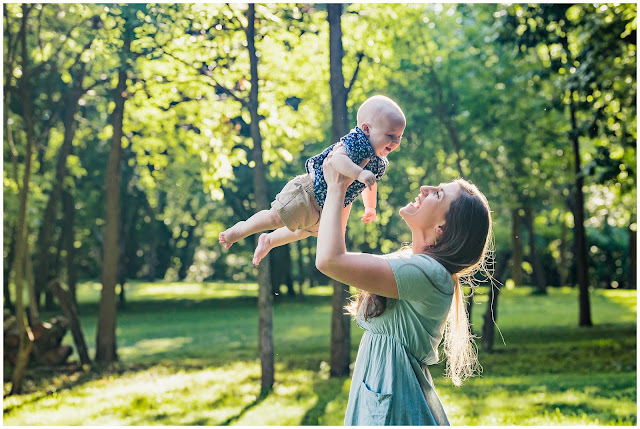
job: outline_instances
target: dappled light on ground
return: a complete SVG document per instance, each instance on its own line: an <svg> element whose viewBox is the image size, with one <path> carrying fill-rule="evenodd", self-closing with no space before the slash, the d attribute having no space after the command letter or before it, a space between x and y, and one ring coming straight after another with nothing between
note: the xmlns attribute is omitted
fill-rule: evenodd
<svg viewBox="0 0 640 429"><path fill-rule="evenodd" d="M194 339L186 337L175 337L171 338L164 338L148 339L139 341L130 347L121 347L119 350L119 354L123 357L129 356L133 354L143 354L139 352L142 351L148 355L152 355L161 353L165 353L172 350L180 348L187 344L191 343Z"/></svg>
<svg viewBox="0 0 640 429"><path fill-rule="evenodd" d="M599 298L601 297L605 298L608 302L614 302L624 307L628 311L622 312L631 316L637 313L637 301L629 298L635 295L635 291L625 290L598 290L594 295ZM628 319L632 319L629 316Z"/></svg>

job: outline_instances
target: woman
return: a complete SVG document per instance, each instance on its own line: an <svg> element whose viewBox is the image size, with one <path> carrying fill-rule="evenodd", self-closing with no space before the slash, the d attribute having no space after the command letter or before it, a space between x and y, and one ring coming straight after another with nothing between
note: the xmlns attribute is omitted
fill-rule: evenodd
<svg viewBox="0 0 640 429"><path fill-rule="evenodd" d="M350 308L361 328L365 329L355 364L344 425L448 425L448 420L434 388L427 366L439 362L438 347L444 335L444 349L447 359L447 374L456 386L480 369L465 310L459 280L473 275L483 264L491 234L491 214L486 198L472 185L461 179L436 187L422 186L418 197L398 212L412 232L411 249L384 256L346 252L344 237L346 224L341 203L351 179L336 172L330 155L323 165L328 189L318 234L316 263L318 270L334 279L360 289L358 299Z"/></svg>

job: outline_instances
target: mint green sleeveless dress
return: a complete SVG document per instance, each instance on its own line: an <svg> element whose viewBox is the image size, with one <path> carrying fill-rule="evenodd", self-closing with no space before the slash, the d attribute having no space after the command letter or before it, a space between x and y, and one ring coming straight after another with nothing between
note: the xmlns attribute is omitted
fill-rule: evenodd
<svg viewBox="0 0 640 429"><path fill-rule="evenodd" d="M345 418L345 425L449 425L445 412L435 390L427 366L439 362L438 346L443 336L444 326L453 299L454 284L451 274L440 264L426 255L399 252L387 256L397 283L399 299L387 299L387 307L383 314L365 321L360 308L356 321L365 332L362 338L354 368Z"/></svg>

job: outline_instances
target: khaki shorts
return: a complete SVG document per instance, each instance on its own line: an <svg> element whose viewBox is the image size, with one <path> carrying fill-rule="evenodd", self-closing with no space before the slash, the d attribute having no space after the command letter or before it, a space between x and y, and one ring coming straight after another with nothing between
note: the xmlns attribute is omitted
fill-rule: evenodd
<svg viewBox="0 0 640 429"><path fill-rule="evenodd" d="M286 227L293 232L297 230L304 230L313 234L318 233L321 209L316 200L313 191L313 182L309 174L304 174L296 177L287 183L280 193L276 195L275 199L270 206L277 211L280 218Z"/></svg>

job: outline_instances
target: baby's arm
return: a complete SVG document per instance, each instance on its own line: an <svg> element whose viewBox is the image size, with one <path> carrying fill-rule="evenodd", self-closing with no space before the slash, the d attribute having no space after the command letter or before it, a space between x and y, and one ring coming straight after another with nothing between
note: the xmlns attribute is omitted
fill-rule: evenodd
<svg viewBox="0 0 640 429"><path fill-rule="evenodd" d="M375 176L371 171L365 170L361 167L355 164L348 156L344 147L340 144L334 148L333 164L338 172L346 176L365 184L370 188L375 185L376 181Z"/></svg>
<svg viewBox="0 0 640 429"><path fill-rule="evenodd" d="M362 218L362 222L368 223L374 221L376 218L377 192L377 182L372 187L364 189L362 195L365 208L365 212Z"/></svg>

